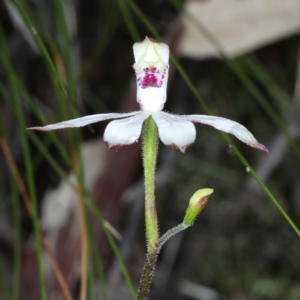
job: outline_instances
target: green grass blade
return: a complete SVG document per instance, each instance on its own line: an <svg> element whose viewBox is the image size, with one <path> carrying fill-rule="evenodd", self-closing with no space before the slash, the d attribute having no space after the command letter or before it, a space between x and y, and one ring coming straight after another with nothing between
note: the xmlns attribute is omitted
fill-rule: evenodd
<svg viewBox="0 0 300 300"><path fill-rule="evenodd" d="M93 250L93 237L91 231L91 224L90 219L86 211L86 222L88 237L88 250L89 248L88 255L88 280L89 296L88 298L92 300L95 300L95 284L94 275L93 258L93 254L92 256Z"/></svg>
<svg viewBox="0 0 300 300"><path fill-rule="evenodd" d="M11 299L10 294L9 286L7 278L5 273L4 268L1 261L0 262L0 286L5 298L2 300L9 300Z"/></svg>
<svg viewBox="0 0 300 300"><path fill-rule="evenodd" d="M134 285L121 255L112 235L105 225L104 222L105 220L94 202L92 198L89 198L89 201L86 202L87 206L96 216L101 225L113 251L116 258L120 266L127 284L134 299L135 299L136 295L136 291Z"/></svg>
<svg viewBox="0 0 300 300"><path fill-rule="evenodd" d="M18 300L19 298L20 281L21 273L21 244L22 240L21 231L21 211L20 200L18 196L18 190L16 186L13 181L12 174L10 177L11 185L12 189L11 190L11 198L13 205L14 233L15 231L14 253L13 287L12 290L12 300Z"/></svg>
<svg viewBox="0 0 300 300"><path fill-rule="evenodd" d="M134 42L136 42L140 40L140 36L136 27L132 19L131 15L128 10L126 1L122 0L116 0L118 4L120 12L123 14L123 17L130 33Z"/></svg>
<svg viewBox="0 0 300 300"><path fill-rule="evenodd" d="M185 15L188 20L196 27L215 48L230 68L236 75L261 106L276 125L282 132L290 144L299 162L300 162L300 147L285 125L280 116L274 108L269 103L264 95L260 91L247 74L240 66L240 65L236 60L228 58L223 48L214 36L210 33L208 29L203 26L195 16L188 12L182 7L181 3L177 0L168 0L171 4Z"/></svg>
<svg viewBox="0 0 300 300"><path fill-rule="evenodd" d="M19 91L22 96L26 101L37 118L41 123L41 124L46 125L46 121L44 117L40 112L35 102L27 90L19 79L13 68L10 57L9 58L8 50L6 46L4 35L0 25L0 41L1 51L0 53L1 61L5 69L14 85ZM52 140L60 154L63 158L71 167L72 163L69 155L56 136L54 132L49 132L51 140ZM7 92L3 84L0 81L0 86L1 92L5 99L8 105L14 110L14 108L11 101L10 96Z"/></svg>
<svg viewBox="0 0 300 300"><path fill-rule="evenodd" d="M116 7L115 3L114 1L112 6L109 2L108 8L106 12L107 17L108 15L108 20L106 20L102 34L99 36L99 40L92 53L85 62L83 66L81 71L80 78L82 79L88 76L89 73L98 61L100 57L103 53L106 47L109 43L116 30L121 18L119 16L119 11ZM83 82L81 79L80 84L82 87ZM97 101L99 101L98 98Z"/></svg>
<svg viewBox="0 0 300 300"><path fill-rule="evenodd" d="M95 214L101 226L102 227L111 247L118 261L128 286L134 298L135 296L135 288L131 278L127 269L112 235L105 225L104 221L105 221L100 211L94 202L89 192L85 188L84 192L85 200L86 205L89 210ZM52 156L49 152L48 149L44 148L42 144L38 139L34 133L30 133L29 135L32 139L41 152L53 167L60 176L62 176L72 188L75 191L77 191L76 186L70 182L59 165ZM80 183L84 187L81 177L77 174Z"/></svg>
<svg viewBox="0 0 300 300"><path fill-rule="evenodd" d="M38 208L36 196L36 192L34 178L33 170L31 162L31 156L26 130L26 124L24 119L24 115L22 110L20 98L16 91L16 87L12 86L14 103L15 103L15 111L16 113L21 135L26 172L26 179L28 186L30 198L32 202L33 212L33 217L32 219L33 223L35 240L37 257L38 267L39 286L41 294L41 300L47 300L46 290L44 270L43 265L42 250L40 234L39 229Z"/></svg>
<svg viewBox="0 0 300 300"><path fill-rule="evenodd" d="M284 118L289 110L289 107L292 102L291 97L285 91L280 88L272 78L269 73L254 55L248 54L238 59L239 65L245 65L241 68L243 68L249 72L249 74L253 76L258 82L264 86L275 101L276 109L281 113L283 113Z"/></svg>
<svg viewBox="0 0 300 300"><path fill-rule="evenodd" d="M98 273L100 280L100 285L102 289L102 295L104 300L108 300L108 296L107 292L105 274L104 269L101 257L98 250L97 246L95 233L92 227L91 228L91 232L92 242L93 254L94 252L97 268Z"/></svg>
<svg viewBox="0 0 300 300"><path fill-rule="evenodd" d="M29 30L45 61L48 68L50 74L51 74L58 84L63 92L67 95L67 91L63 82L45 46L38 32L29 15L27 7L25 5L22 0L14 0L14 2L18 8L21 15L22 15L23 19Z"/></svg>
<svg viewBox="0 0 300 300"><path fill-rule="evenodd" d="M75 71L74 65L75 61L75 57L73 49L73 44L71 40L74 37L70 37L69 31L66 22L64 9L62 0L55 0L54 3L58 23L62 33L64 48L63 46L62 53L64 53L63 57L65 58L65 64L67 73L68 83L67 83L69 88L71 101L75 104L76 104L76 100L77 80L75 76L76 72Z"/></svg>
<svg viewBox="0 0 300 300"><path fill-rule="evenodd" d="M296 225L287 214L279 203L267 187L261 180L241 153L233 143L229 136L222 132L218 132L221 134L228 144L232 145L234 151L237 156L243 165L250 170L250 173L253 177L258 183L272 201L282 214L287 221L291 226L298 236L300 237L300 231ZM198 92L196 88L193 84L189 79L188 76L180 65L179 63L173 55L170 55L171 60L175 67L182 77L185 82L201 105L207 114L212 115L210 110ZM160 40L161 38L156 30L152 24L148 20L144 14L132 0L127 0L129 4L133 10L145 25L154 37Z"/></svg>

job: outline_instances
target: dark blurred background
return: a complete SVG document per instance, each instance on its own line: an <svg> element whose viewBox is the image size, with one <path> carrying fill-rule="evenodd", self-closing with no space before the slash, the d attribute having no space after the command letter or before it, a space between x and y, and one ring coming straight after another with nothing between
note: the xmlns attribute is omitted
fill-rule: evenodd
<svg viewBox="0 0 300 300"><path fill-rule="evenodd" d="M300 0L274 2L270 0L143 1L45 0L17 1L3 0L0 4L0 62L1 147L0 157L0 299L44 300L40 290L43 274L47 299L91 299L130 300L132 296L111 243L103 231L103 226L113 238L136 288L141 274L146 252L143 207L143 173L140 143L117 150L108 150L101 138L107 122L97 123L85 128L48 133L26 132L25 127L37 126L95 113L126 112L139 109L135 97L136 92L132 48L133 43L156 34L166 43L213 114L234 120L246 126L269 150L269 155L250 148L235 139L234 143L295 224L300 227L300 168L299 123L300 99L299 54ZM157 171L157 207L161 234L181 222L190 197L199 188L214 188L214 193L207 207L192 227L169 241L160 254L149 299L250 300L300 300L299 237L271 200L270 194L261 188L230 145L213 128L197 125L197 140L183 155L160 144ZM205 111L176 68L171 64L167 103L164 110L178 114L205 114ZM71 296L64 292L57 278L58 270L53 271L53 257L61 271ZM87 266L87 296L81 295ZM106 221L101 223L100 211ZM38 263L37 256L42 261L42 269Z"/></svg>

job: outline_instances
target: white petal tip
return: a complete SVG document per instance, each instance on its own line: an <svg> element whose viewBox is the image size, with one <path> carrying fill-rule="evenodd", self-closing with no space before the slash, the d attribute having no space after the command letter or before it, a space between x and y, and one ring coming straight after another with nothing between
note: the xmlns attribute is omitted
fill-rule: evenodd
<svg viewBox="0 0 300 300"><path fill-rule="evenodd" d="M33 127L27 128L27 130L31 130L44 131L49 131L54 130L56 129L44 127L38 126L37 127Z"/></svg>
<svg viewBox="0 0 300 300"><path fill-rule="evenodd" d="M253 148L269 153L269 152L268 148L264 145L257 142L258 143L248 143L244 142L244 143Z"/></svg>
<svg viewBox="0 0 300 300"><path fill-rule="evenodd" d="M258 144L250 145L253 147L259 150L261 150L267 153L269 153L269 152L267 148L267 147L262 144L256 143Z"/></svg>
<svg viewBox="0 0 300 300"><path fill-rule="evenodd" d="M109 150L113 150L117 151L121 149L123 147L128 145L114 144L110 144L109 142L105 141L105 143L109 149Z"/></svg>
<svg viewBox="0 0 300 300"><path fill-rule="evenodd" d="M175 144L171 144L167 145L167 146L174 150L180 151L181 153L185 153L186 149L191 146L191 144L181 147Z"/></svg>
<svg viewBox="0 0 300 300"><path fill-rule="evenodd" d="M109 141L104 141L107 146L109 149L110 150L115 150L117 151L126 146L129 146L133 144L135 144L139 141L134 142L136 143L120 144L114 144L107 142Z"/></svg>

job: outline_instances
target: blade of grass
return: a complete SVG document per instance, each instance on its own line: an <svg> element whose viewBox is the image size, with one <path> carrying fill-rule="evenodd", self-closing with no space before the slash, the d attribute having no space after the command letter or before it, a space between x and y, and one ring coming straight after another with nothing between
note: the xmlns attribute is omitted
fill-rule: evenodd
<svg viewBox="0 0 300 300"><path fill-rule="evenodd" d="M111 2L107 5L106 16L107 14L107 19L104 25L104 27L99 38L99 40L93 51L86 61L85 61L81 71L80 78L82 79L88 76L89 73L95 65L99 59L101 55L104 52L105 48L111 40L111 38L116 30L118 25L120 21L119 12L116 8L115 6L115 2L113 2L113 6ZM83 83L81 79L80 84L80 85Z"/></svg>
<svg viewBox="0 0 300 300"><path fill-rule="evenodd" d="M136 42L140 40L140 36L136 27L129 12L126 1L122 0L117 0L117 1L119 8L119 9L123 16L125 22L131 35L134 42Z"/></svg>
<svg viewBox="0 0 300 300"><path fill-rule="evenodd" d="M98 210L96 205L91 197L87 193L87 199L86 204L89 209L96 215L100 223L109 242L118 261L124 276L127 284L134 299L135 299L136 295L136 293L134 285L131 279L125 264L120 253L111 233L110 232L104 224L105 220L100 211Z"/></svg>
<svg viewBox="0 0 300 300"><path fill-rule="evenodd" d="M80 225L81 247L81 283L80 296L80 300L86 300L87 298L87 293L88 271L88 245L86 224L85 211L85 205L84 201L80 196L79 200L80 218Z"/></svg>
<svg viewBox="0 0 300 300"><path fill-rule="evenodd" d="M76 104L77 94L75 71L74 65L75 61L73 46L71 39L75 37L70 37L66 22L63 2L55 0L54 3L59 26L61 28L64 44L63 48L65 61L64 65L64 69L66 69L67 77L67 82L69 89L72 103ZM77 187L77 191L79 196L78 201L78 208L80 220L80 229L81 251L81 273L80 300L86 300L87 294L88 270L88 245L85 212L85 205L82 197L83 185L83 178L76 183ZM81 174L82 169L80 165L79 150L78 143L74 140L76 139L74 131L69 131L70 148L72 152L73 169L77 174ZM64 104L64 111L67 111L67 106L65 101ZM75 111L70 116L77 116ZM65 114L66 119L70 117L69 115Z"/></svg>
<svg viewBox="0 0 300 300"><path fill-rule="evenodd" d="M81 251L81 279L80 296L80 300L86 300L87 294L88 270L88 254L89 250L88 249L87 226L85 207L85 203L83 197L84 197L83 192L84 188L83 179L82 177L77 181L78 203L79 207L80 225L80 229ZM81 170L77 149L72 154L73 159L74 163L74 171L80 174Z"/></svg>
<svg viewBox="0 0 300 300"><path fill-rule="evenodd" d="M88 299L91 300L95 300L95 286L93 262L93 254L92 256L93 250L93 239L91 231L92 231L91 226L91 224L87 211L85 211L85 217L87 229L88 241L88 252L89 250L88 259L88 276L89 294Z"/></svg>
<svg viewBox="0 0 300 300"><path fill-rule="evenodd" d="M17 117L18 123L20 129L21 137L26 173L27 185L28 183L30 197L32 205L32 219L34 231L35 240L37 257L38 267L38 272L40 291L42 300L47 300L46 289L44 272L43 263L41 242L39 231L38 206L36 197L36 193L33 170L31 163L31 155L28 141L26 133L26 128L23 111L22 112L21 102L20 98L13 86L12 91L15 108L15 112Z"/></svg>
<svg viewBox="0 0 300 300"><path fill-rule="evenodd" d="M11 187L11 200L13 204L13 209L14 231L14 260L13 277L12 300L18 300L19 298L20 281L21 269L21 244L22 240L21 235L21 215L20 200L19 200L17 188L16 189L15 185L11 175L10 177Z"/></svg>
<svg viewBox="0 0 300 300"><path fill-rule="evenodd" d="M169 0L169 2L189 20L204 36L215 48L230 68L237 76L252 95L256 99L260 105L266 112L271 119L282 132L290 144L295 154L298 161L300 162L300 147L285 125L280 116L252 81L244 70L240 66L236 60L228 58L222 46L218 41L200 21L192 14L186 11L182 5L178 0Z"/></svg>
<svg viewBox="0 0 300 300"><path fill-rule="evenodd" d="M233 143L230 137L226 134L222 132L219 132L228 144L232 145L233 150L243 165L248 168L250 173L257 182L268 196L274 204L279 210L290 225L300 238L300 231L296 225L287 214L284 210L280 204L267 187L262 181L238 149ZM192 92L207 114L212 115L210 110L198 92L196 88L193 84L189 79L187 75L173 54L171 54L170 58L172 62L183 79ZM132 0L127 0L132 9L145 25L154 37L160 40L161 38L155 28L148 20L144 14Z"/></svg>
<svg viewBox="0 0 300 300"><path fill-rule="evenodd" d="M239 65L244 65L243 68L248 71L250 75L254 76L258 81L260 83L267 89L269 93L276 102L277 109L285 116L289 109L288 105L289 106L292 102L291 97L283 90L276 83L273 79L268 72L260 62L254 55L248 54L238 59Z"/></svg>
<svg viewBox="0 0 300 300"><path fill-rule="evenodd" d="M13 0L18 9L26 25L36 44L44 60L49 73L54 84L55 89L57 94L59 93L56 87L58 87L65 97L67 97L72 100L74 100L73 93L74 92L70 92L69 87L65 85L63 79L59 73L49 53L40 36L38 31L31 18L32 13L30 12L29 7L25 4L23 0ZM71 104L74 111L80 114L80 110L76 104L75 101L71 101ZM50 44L54 45L59 43L50 42ZM54 57L58 54L56 53Z"/></svg>
<svg viewBox="0 0 300 300"><path fill-rule="evenodd" d="M93 252L95 256L97 268L100 280L100 285L102 289L102 295L104 300L108 300L108 298L106 286L105 274L103 265L102 260L97 248L97 245L96 240L97 242L96 236L91 223L90 219L88 219L89 232L91 241L91 251L93 247Z"/></svg>
<svg viewBox="0 0 300 300"><path fill-rule="evenodd" d="M67 95L67 91L63 82L57 71L47 50L39 35L39 34L30 17L28 12L28 8L25 5L22 0L14 0L14 2L18 8L20 13L22 16L24 21L27 26L43 57L45 61L50 74L51 74L63 92Z"/></svg>
<svg viewBox="0 0 300 300"><path fill-rule="evenodd" d="M6 297L2 300L9 300L11 299L10 294L9 288L8 281L6 277L6 274L2 265L2 263L0 260L0 285L2 293L0 296Z"/></svg>
<svg viewBox="0 0 300 300"><path fill-rule="evenodd" d="M15 300L19 299L20 280L21 268L21 251L22 253L21 245L22 241L21 222L21 210L19 197L17 188L15 183L11 174L9 174L10 190L11 191L10 200L9 204L12 204L13 212L14 236L14 254L13 275L13 279L12 294L10 299ZM0 121L0 140L2 136L7 142L7 133L2 118Z"/></svg>
<svg viewBox="0 0 300 300"><path fill-rule="evenodd" d="M1 49L0 53L1 61L7 72L9 76L11 81L15 87L15 89L18 89L21 94L27 102L37 118L42 124L46 124L45 118L43 116L40 112L35 102L19 79L13 68L6 44L2 28L0 23L0 43ZM72 163L69 155L63 147L61 143L52 131L49 135L60 153L66 162L67 161L70 167ZM0 86L1 92L7 101L7 103L14 111L14 107L4 85L0 81Z"/></svg>
<svg viewBox="0 0 300 300"><path fill-rule="evenodd" d="M124 264L122 267L122 269L125 274L126 279L127 277L127 281L129 280L130 282L130 278L125 266ZM19 1L17 1L19 5L19 7L26 19L26 11L22 10L22 7ZM37 33L34 27L30 27L31 31L34 35L37 35ZM48 64L54 64L51 62L50 56L48 57L50 60L49 59ZM116 246L112 249L116 252L118 251L118 250ZM27 24L31 25L30 23L30 19L27 19ZM55 76L56 69L52 70ZM106 233L106 235L108 235L110 234L107 230ZM97 207L93 207L92 210L95 210L96 208ZM111 239L110 242L111 243L115 242ZM16 88L16 79L14 82ZM42 43L40 39L40 46L42 45L41 42ZM122 262L120 262L120 258L119 256L119 261L122 265ZM98 216L99 218L99 214L98 212ZM104 228L105 229L106 229L105 225ZM46 54L46 59L47 57L47 55ZM131 285L133 286L132 282ZM39 36L38 37L39 39Z"/></svg>
<svg viewBox="0 0 300 300"><path fill-rule="evenodd" d="M33 218L34 208L31 201L24 183L12 155L7 143L3 136L0 136L0 146L1 146L9 166L11 171L19 190L23 200L26 208L30 216ZM39 228L38 229L38 234L45 250L49 258L53 268L55 272L56 277L62 289L67 300L73 300L73 299L58 265L50 248L47 242L44 238Z"/></svg>
<svg viewBox="0 0 300 300"><path fill-rule="evenodd" d="M123 260L116 244L113 238L112 234L105 224L105 220L97 206L94 202L91 195L82 183L84 189L84 193L85 197L84 200L89 211L93 212L97 218L102 228L117 259L123 273L125 279L133 297L134 298L136 294L134 285L131 279L128 271ZM49 162L58 174L64 178L69 185L76 191L76 187L68 180L64 172L47 149L43 147L43 145L37 138L35 133L30 133L29 135L32 139L41 152ZM79 181L81 179L79 175L75 173L78 177Z"/></svg>
<svg viewBox="0 0 300 300"><path fill-rule="evenodd" d="M72 40L75 37L70 37L69 31L66 22L64 9L63 2L59 0L55 0L54 3L57 18L59 27L61 30L63 38L63 46L64 44L63 50L65 61L64 65L66 66L67 82L69 88L71 101L76 105L76 100L77 80L75 74L76 74L74 66L75 60Z"/></svg>
<svg viewBox="0 0 300 300"><path fill-rule="evenodd" d="M47 253L58 280L67 299L72 300L72 297L65 282L63 277L46 241L40 236L37 213L37 205L36 200L30 202L30 198L35 196L33 178L30 178L30 175L33 176L33 172L32 168L31 163L28 162L30 156L28 146L27 139L23 138L26 142L25 147L27 147L25 153L27 161L26 165L29 170L28 181L30 182L31 190L32 195L26 197L27 193L24 185L20 187L22 195L27 199L27 208L32 218L34 225L34 231L37 250L38 267L40 284L41 291L41 295L42 299L47 299L45 285L45 281L42 264L41 243L41 239L45 249ZM25 132L24 118L23 120L21 105L16 102L16 114L23 129L23 136ZM5 149L5 143L3 139L1 140L1 144ZM15 95L17 92L17 88L13 89ZM18 179L22 181L19 174ZM8 153L7 147L6 152Z"/></svg>

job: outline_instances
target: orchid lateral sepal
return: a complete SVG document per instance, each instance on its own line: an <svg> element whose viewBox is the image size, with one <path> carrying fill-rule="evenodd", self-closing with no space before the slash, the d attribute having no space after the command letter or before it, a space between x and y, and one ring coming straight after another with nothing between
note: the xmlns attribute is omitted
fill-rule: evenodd
<svg viewBox="0 0 300 300"><path fill-rule="evenodd" d="M159 139L167 146L180 151L184 153L187 147L194 143L196 136L196 131L194 123L199 123L211 126L226 133L231 134L249 146L263 151L268 152L267 147L259 143L251 133L242 125L234 121L221 117L202 115L175 115L161 111L136 111L138 112L100 114L92 115L41 127L32 127L27 129L45 131L56 130L60 129L81 127L102 121L115 119L106 127L104 134L104 140L110 148L118 147L133 144L140 138L143 124L151 115L158 128Z"/></svg>

